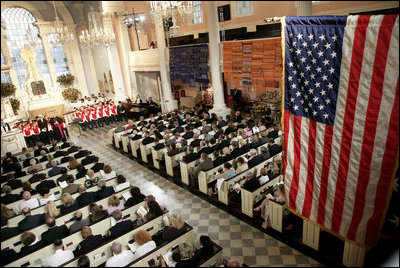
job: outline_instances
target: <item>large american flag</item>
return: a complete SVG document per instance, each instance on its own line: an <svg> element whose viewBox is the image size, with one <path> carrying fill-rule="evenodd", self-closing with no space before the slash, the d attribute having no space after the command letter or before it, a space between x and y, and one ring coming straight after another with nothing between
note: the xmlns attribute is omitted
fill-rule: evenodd
<svg viewBox="0 0 400 268"><path fill-rule="evenodd" d="M398 15L387 15L371 16L354 16L286 17L284 32L285 55L284 170L285 189L290 209L344 238L367 245L374 245L377 238L392 179L399 147L399 36Z"/></svg>

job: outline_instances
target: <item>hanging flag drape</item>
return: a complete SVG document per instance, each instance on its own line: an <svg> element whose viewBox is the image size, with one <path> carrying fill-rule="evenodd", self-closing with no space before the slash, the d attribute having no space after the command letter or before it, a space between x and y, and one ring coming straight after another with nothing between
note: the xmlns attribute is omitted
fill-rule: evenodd
<svg viewBox="0 0 400 268"><path fill-rule="evenodd" d="M380 15L376 16L362 15L356 16L286 17L284 29L285 70L284 135L284 179L288 205L292 210L342 237L367 245L375 245L388 195L399 147L399 38L398 15Z"/></svg>

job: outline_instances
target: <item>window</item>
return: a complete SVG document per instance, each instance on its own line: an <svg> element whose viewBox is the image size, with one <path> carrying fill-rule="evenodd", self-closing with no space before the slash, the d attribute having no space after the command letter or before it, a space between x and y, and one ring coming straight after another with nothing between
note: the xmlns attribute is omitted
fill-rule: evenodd
<svg viewBox="0 0 400 268"><path fill-rule="evenodd" d="M235 1L235 15L238 16L252 15L253 13L253 1Z"/></svg>
<svg viewBox="0 0 400 268"><path fill-rule="evenodd" d="M192 19L192 24L196 24L203 23L203 19L202 2L200 1L192 1L192 5L194 8Z"/></svg>
<svg viewBox="0 0 400 268"><path fill-rule="evenodd" d="M9 72L1 72L1 83L12 83L11 80Z"/></svg>
<svg viewBox="0 0 400 268"><path fill-rule="evenodd" d="M48 38L50 44L50 48L53 60L55 71L57 77L63 74L65 74L69 73L68 63L67 61L66 54L65 52L62 44L55 44L55 39L54 34L50 34L49 33Z"/></svg>
<svg viewBox="0 0 400 268"><path fill-rule="evenodd" d="M2 50L1 53L1 62L2 66L4 64L6 64L4 56Z"/></svg>
<svg viewBox="0 0 400 268"><path fill-rule="evenodd" d="M26 41L26 34L28 29L32 27L35 33L39 35L39 30L36 25L33 24L36 20L34 16L26 9L19 7L12 7L4 10L1 15L1 22L5 22L6 24L4 28L5 32L7 45L10 52L12 63L16 72L19 85L24 92L26 89L25 85L27 68L25 63L20 54L21 50L24 46ZM44 51L42 41L36 48L36 62L38 69L43 73L43 78L47 84L52 87L52 83Z"/></svg>

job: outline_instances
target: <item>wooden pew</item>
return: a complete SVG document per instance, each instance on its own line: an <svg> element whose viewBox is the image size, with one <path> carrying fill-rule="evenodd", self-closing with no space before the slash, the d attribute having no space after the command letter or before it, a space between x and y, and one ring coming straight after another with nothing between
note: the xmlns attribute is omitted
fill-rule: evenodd
<svg viewBox="0 0 400 268"><path fill-rule="evenodd" d="M261 186L257 189L255 191L251 192L245 189L241 189L241 212L250 217L253 217L253 212L254 204L265 197L265 193L268 188L278 183L283 179L282 175L279 175L279 176L269 181Z"/></svg>
<svg viewBox="0 0 400 268"><path fill-rule="evenodd" d="M224 180L218 192L218 200L223 203L227 205L229 204L229 193L232 188L235 184L235 183L239 183L242 185L244 184L245 180L240 178L244 176L246 172L250 171L254 172L254 176L258 176L260 174L260 170L269 162L273 162L273 157L270 157L269 159L262 162L256 166L249 169L243 172L228 180ZM280 153L276 155L280 155L282 153Z"/></svg>
<svg viewBox="0 0 400 268"><path fill-rule="evenodd" d="M157 232L163 228L163 217L168 215L169 213L168 211L162 215L144 224L137 227L131 231L119 237L109 241L101 246L85 254L85 255L89 257L91 267L99 266L104 263L112 256L111 247L112 243L117 241L121 243L124 249L127 247L128 241L132 240L137 231L144 230L148 231L151 235L155 235ZM79 258L76 258L63 265L65 267L77 267L77 262Z"/></svg>
<svg viewBox="0 0 400 268"><path fill-rule="evenodd" d="M277 201L271 200L270 199L269 206L269 218L271 227L276 230L280 232L282 232L283 224L283 205L276 202Z"/></svg>
<svg viewBox="0 0 400 268"><path fill-rule="evenodd" d="M54 245L49 245L17 260L5 266L8 267L22 266L27 267L35 266L38 264L40 265L45 258L53 254L54 254ZM62 241L66 250L75 250L78 245L83 239L80 232L78 231L62 239ZM110 216L105 219L90 226L92 231L93 235L99 235L97 234L105 235L107 231L111 226ZM133 221L137 219L137 215L133 209L133 207L123 210L122 213L124 219L128 219ZM157 219L163 220L161 215L160 217L147 223L147 225L152 226L156 222L158 223ZM136 228L132 231L127 233L128 234L136 231L142 229L146 228L146 224ZM123 237L126 238L126 234L116 239ZM110 242L109 240L106 245ZM91 262L91 266L93 265Z"/></svg>
<svg viewBox="0 0 400 268"><path fill-rule="evenodd" d="M16 236L10 238L4 241L2 241L1 245L2 249L7 248L13 249L17 252L20 252L19 251L22 246L22 244L20 240L20 235L16 235ZM32 215L45 213L44 208L44 206L42 206L33 210L32 211ZM106 183L106 186L112 186L117 185L116 180L111 180ZM130 188L128 188L116 193L121 198L123 193L129 192ZM45 225L41 225L39 226L32 229L34 229L38 228L38 230L42 230L43 228L47 231L47 227ZM97 191L99 187L95 186L90 188L88 188L92 191ZM16 220L18 219L13 219L15 220L12 226L17 226L19 221ZM57 206L61 205L61 200L59 200L55 202ZM25 217L21 215L18 216L13 218L21 218L18 220L21 220ZM77 194L72 195L75 200L79 193L75 193ZM59 226L61 224L60 223L57 217L56 221ZM108 202L108 198L106 198L107 200L102 202ZM98 202L97 200L96 203ZM16 221L16 225L15 224Z"/></svg>

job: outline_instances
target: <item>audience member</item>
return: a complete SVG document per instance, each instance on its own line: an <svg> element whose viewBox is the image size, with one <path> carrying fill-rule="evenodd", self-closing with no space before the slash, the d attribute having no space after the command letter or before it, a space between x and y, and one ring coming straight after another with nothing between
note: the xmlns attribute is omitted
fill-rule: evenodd
<svg viewBox="0 0 400 268"><path fill-rule="evenodd" d="M4 185L2 189L5 194L5 195L1 197L1 203L7 205L20 200L21 198L21 196L17 194L12 194L12 188L8 185Z"/></svg>
<svg viewBox="0 0 400 268"><path fill-rule="evenodd" d="M68 185L64 188L62 189L62 193L68 193L72 195L73 194L78 192L79 190L79 184L73 184L74 180L73 176L69 176L71 177L66 178L66 182Z"/></svg>
<svg viewBox="0 0 400 268"><path fill-rule="evenodd" d="M93 203L89 205L89 213L90 211L89 218L90 224L93 224L104 219L108 217L108 213L100 206L95 203Z"/></svg>
<svg viewBox="0 0 400 268"><path fill-rule="evenodd" d="M103 179L107 181L108 180L113 178L116 177L116 172L112 170L111 166L109 165L105 165L103 169L104 170L100 170L100 173Z"/></svg>
<svg viewBox="0 0 400 268"><path fill-rule="evenodd" d="M38 191L39 193L42 197L39 201L40 205L45 205L48 201L52 200L52 201L56 200L54 194L50 194L50 189L46 187L44 188L42 188Z"/></svg>
<svg viewBox="0 0 400 268"><path fill-rule="evenodd" d="M108 215L111 215L115 210L119 210L121 211L126 208L125 207L124 204L121 203L120 200L117 195L113 194L115 195L110 196L109 199L109 206L107 210Z"/></svg>
<svg viewBox="0 0 400 268"><path fill-rule="evenodd" d="M116 179L117 183L118 184L114 186L114 192L116 192L116 193L122 190L130 187L130 182L125 180L127 179L122 175L118 175Z"/></svg>
<svg viewBox="0 0 400 268"><path fill-rule="evenodd" d="M132 186L130 190L131 196L125 203L125 207L130 207L140 203L144 201L146 197L141 193L139 188L135 186Z"/></svg>
<svg viewBox="0 0 400 268"><path fill-rule="evenodd" d="M62 226L58 226L57 227L55 218L51 216L47 215L45 215L45 221L48 227L48 230L42 233L41 236L41 240L47 245L52 243L56 240L58 239L62 239L68 235L69 233L67 226L64 224L60 225Z"/></svg>
<svg viewBox="0 0 400 268"><path fill-rule="evenodd" d="M29 191L26 191L23 193L23 197L24 201L23 201L16 207L17 213L21 213L22 209L26 207L29 207L31 210L35 208L40 206L39 202L37 198L32 198L30 193Z"/></svg>
<svg viewBox="0 0 400 268"><path fill-rule="evenodd" d="M82 207L90 204L91 203L95 202L96 198L95 192L86 192L86 188L83 184L79 186L79 191L80 195L76 198L76 200L81 208Z"/></svg>
<svg viewBox="0 0 400 268"><path fill-rule="evenodd" d="M84 240L79 243L79 244L73 252L74 256L78 257L102 245L103 244L103 240L101 235L93 235L90 226L84 226L81 231L81 234Z"/></svg>
<svg viewBox="0 0 400 268"><path fill-rule="evenodd" d="M69 228L69 230L70 234L74 233L79 230L80 230L85 226L91 225L88 217L84 219L82 219L82 212L80 211L76 211L74 214L74 222Z"/></svg>
<svg viewBox="0 0 400 268"><path fill-rule="evenodd" d="M118 242L114 242L111 246L111 248L113 256L109 258L106 262L105 267L122 267L126 266L130 263L135 260L135 256L133 252L130 250L122 250L122 244Z"/></svg>
<svg viewBox="0 0 400 268"><path fill-rule="evenodd" d="M48 201L45 205L45 212L46 214L55 218L60 215L60 211L57 207L54 201Z"/></svg>
<svg viewBox="0 0 400 268"><path fill-rule="evenodd" d="M79 209L79 203L75 200L73 198L70 193L63 193L61 199L62 205L61 203L60 210L61 214L64 214L69 213L78 209Z"/></svg>
<svg viewBox="0 0 400 268"><path fill-rule="evenodd" d="M47 267L57 267L73 259L74 255L72 251L70 250L64 250L64 247L61 239L58 239L54 241L54 247L55 253L52 255L44 259L42 263L42 266Z"/></svg>
<svg viewBox="0 0 400 268"><path fill-rule="evenodd" d="M114 190L113 186L106 186L106 184L104 180L99 180L98 183L99 190L96 192L96 196L98 200L100 200L109 196L113 194L114 194Z"/></svg>
<svg viewBox="0 0 400 268"><path fill-rule="evenodd" d="M21 258L22 257L25 256L31 253L36 251L45 246L46 245L42 242L44 241L39 240L35 234L29 231L25 231L21 236L21 241L24 246L21 249L19 254Z"/></svg>
<svg viewBox="0 0 400 268"><path fill-rule="evenodd" d="M123 220L121 211L119 210L115 210L112 214L112 216L116 222L116 224L110 228L107 232L107 237L108 239L112 239L117 237L133 229L133 224L131 220Z"/></svg>
<svg viewBox="0 0 400 268"><path fill-rule="evenodd" d="M136 242L138 246L134 254L134 259L137 259L144 255L153 250L157 247L156 243L153 241L151 236L149 232L144 230L138 230L135 234L135 242Z"/></svg>
<svg viewBox="0 0 400 268"><path fill-rule="evenodd" d="M85 187L88 188L89 188L98 184L99 179L96 175L95 177L95 172L93 170L89 169L88 171L87 169L86 179L84 183Z"/></svg>

